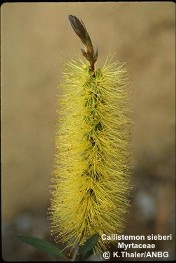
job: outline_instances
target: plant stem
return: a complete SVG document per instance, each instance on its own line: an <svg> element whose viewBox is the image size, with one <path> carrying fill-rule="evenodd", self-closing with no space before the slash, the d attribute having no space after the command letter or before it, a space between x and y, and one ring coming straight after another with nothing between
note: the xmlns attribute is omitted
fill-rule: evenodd
<svg viewBox="0 0 176 263"><path fill-rule="evenodd" d="M76 261L76 258L78 254L79 246L80 245L78 245L75 250L72 258L71 261Z"/></svg>
<svg viewBox="0 0 176 263"><path fill-rule="evenodd" d="M94 50L91 39L83 22L79 20L76 16L69 15L69 20L73 29L78 36L81 40L84 45L85 45L86 49L87 50L81 49L82 55L89 61L90 65L90 71L94 73L95 67L95 62L97 61L98 55L98 49Z"/></svg>

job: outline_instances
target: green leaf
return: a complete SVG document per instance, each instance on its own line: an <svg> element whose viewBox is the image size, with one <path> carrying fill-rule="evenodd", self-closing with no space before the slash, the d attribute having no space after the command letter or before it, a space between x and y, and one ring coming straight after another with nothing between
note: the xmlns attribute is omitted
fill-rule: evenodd
<svg viewBox="0 0 176 263"><path fill-rule="evenodd" d="M93 249L97 242L99 237L99 235L100 234L96 233L94 234L86 241L84 245L80 246L78 253L80 256L81 254L81 259L84 260L82 259L86 257L87 259L87 255L89 256L93 253Z"/></svg>
<svg viewBox="0 0 176 263"><path fill-rule="evenodd" d="M44 252L45 252L50 255L56 255L61 257L66 260L68 260L66 256L61 252L59 248L45 240L40 239L32 236L24 235L18 235L18 238L22 241Z"/></svg>
<svg viewBox="0 0 176 263"><path fill-rule="evenodd" d="M85 254L86 255L81 257L81 261L84 261L92 255L93 255L93 249L90 250Z"/></svg>

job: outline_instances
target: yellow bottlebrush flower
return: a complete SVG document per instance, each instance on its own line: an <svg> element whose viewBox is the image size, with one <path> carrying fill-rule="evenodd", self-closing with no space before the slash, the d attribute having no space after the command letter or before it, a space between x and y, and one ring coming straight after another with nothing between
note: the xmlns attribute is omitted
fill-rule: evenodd
<svg viewBox="0 0 176 263"><path fill-rule="evenodd" d="M127 74L123 64L119 62L106 61L102 68L91 71L89 66L83 60L77 59L68 62L65 68L58 98L58 121L56 139L56 153L55 158L56 164L54 174L50 213L52 225L52 231L55 235L57 240L61 239L66 243L68 247L75 247L84 243L91 235L95 233L108 235L122 232L124 225L124 215L128 206L129 181L128 178L128 147L129 137L127 128L129 123L127 101ZM96 248L97 251L101 251L107 248L107 242L99 238Z"/></svg>

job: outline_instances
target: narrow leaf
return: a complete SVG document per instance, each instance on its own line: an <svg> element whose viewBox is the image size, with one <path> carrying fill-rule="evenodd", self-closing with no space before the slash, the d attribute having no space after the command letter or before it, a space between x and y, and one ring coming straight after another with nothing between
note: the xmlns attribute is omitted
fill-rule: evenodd
<svg viewBox="0 0 176 263"><path fill-rule="evenodd" d="M84 257L85 257L88 252L92 249L93 249L97 242L99 237L99 234L96 233L94 234L86 241L84 245L80 246L78 253Z"/></svg>
<svg viewBox="0 0 176 263"><path fill-rule="evenodd" d="M81 257L81 261L86 261L86 259L87 259L91 256L93 255L93 249L90 250L86 253L87 254Z"/></svg>
<svg viewBox="0 0 176 263"><path fill-rule="evenodd" d="M45 240L44 240L34 237L26 235L18 235L18 238L22 241L42 251L47 253L48 254L53 255L57 255L63 258L63 259L67 260L66 256L61 252L59 248Z"/></svg>

